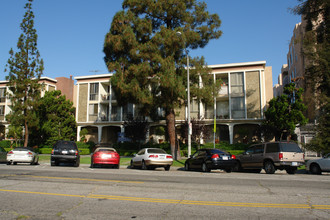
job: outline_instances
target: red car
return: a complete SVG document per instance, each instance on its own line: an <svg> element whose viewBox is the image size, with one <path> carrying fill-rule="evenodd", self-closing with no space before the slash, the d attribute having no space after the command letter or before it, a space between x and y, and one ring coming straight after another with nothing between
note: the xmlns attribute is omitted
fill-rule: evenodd
<svg viewBox="0 0 330 220"><path fill-rule="evenodd" d="M103 165L111 166L115 168L119 169L120 160L120 156L114 148L106 147L97 147L94 152L91 156L91 168L93 168L98 165L100 166Z"/></svg>

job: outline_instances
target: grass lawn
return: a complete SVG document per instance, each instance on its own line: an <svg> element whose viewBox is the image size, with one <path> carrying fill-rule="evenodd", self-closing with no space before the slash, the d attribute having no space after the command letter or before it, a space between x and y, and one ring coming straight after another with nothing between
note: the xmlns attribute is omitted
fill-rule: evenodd
<svg viewBox="0 0 330 220"><path fill-rule="evenodd" d="M128 166L130 165L131 157L121 157L120 160L120 165L124 166ZM39 163L50 163L50 155L39 155ZM89 156L81 156L80 161L81 164L90 164L91 162L91 157ZM185 159L181 160L176 160L174 161L172 166L177 167L184 167Z"/></svg>

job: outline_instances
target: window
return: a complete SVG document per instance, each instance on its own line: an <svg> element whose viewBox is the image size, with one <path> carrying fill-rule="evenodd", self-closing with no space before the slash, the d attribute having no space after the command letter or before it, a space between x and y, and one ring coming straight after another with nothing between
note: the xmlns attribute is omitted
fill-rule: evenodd
<svg viewBox="0 0 330 220"><path fill-rule="evenodd" d="M266 153L274 153L279 152L279 144L277 143L269 143L271 144L267 144L266 149Z"/></svg>
<svg viewBox="0 0 330 220"><path fill-rule="evenodd" d="M263 145L256 145L254 148L254 152L252 153L257 154L262 154L264 151Z"/></svg>
<svg viewBox="0 0 330 220"><path fill-rule="evenodd" d="M0 102L5 102L6 98L5 96L6 88L0 88Z"/></svg>
<svg viewBox="0 0 330 220"><path fill-rule="evenodd" d="M245 116L244 101L244 97L234 97L232 98L231 99L231 106L232 114L232 118L244 118Z"/></svg>
<svg viewBox="0 0 330 220"><path fill-rule="evenodd" d="M90 100L98 100L99 84L97 83L91 83L90 86Z"/></svg>
<svg viewBox="0 0 330 220"><path fill-rule="evenodd" d="M5 106L0 106L0 116L4 116L5 110Z"/></svg>
<svg viewBox="0 0 330 220"><path fill-rule="evenodd" d="M90 104L89 107L89 115L97 115L98 111L98 105L96 104Z"/></svg>
<svg viewBox="0 0 330 220"><path fill-rule="evenodd" d="M231 73L230 75L231 79L230 77L231 90L231 94L242 94L244 92L243 79L243 72L239 72L237 73Z"/></svg>
<svg viewBox="0 0 330 220"><path fill-rule="evenodd" d="M193 112L197 112L198 114L199 105L198 107L199 104L197 99L192 99L191 102L190 108L191 107L190 111Z"/></svg>

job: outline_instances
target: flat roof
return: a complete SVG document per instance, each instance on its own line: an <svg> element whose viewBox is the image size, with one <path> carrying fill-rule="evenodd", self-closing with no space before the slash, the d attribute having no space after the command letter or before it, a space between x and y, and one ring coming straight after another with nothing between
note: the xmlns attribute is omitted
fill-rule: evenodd
<svg viewBox="0 0 330 220"><path fill-rule="evenodd" d="M246 62L236 63L220 64L212 65L208 65L208 68L223 68L230 67L247 66L262 65L266 65L266 61L255 61L253 62Z"/></svg>
<svg viewBox="0 0 330 220"><path fill-rule="evenodd" d="M75 80L87 79L100 78L110 77L114 74L111 73L106 74L92 75L82 76L74 77Z"/></svg>

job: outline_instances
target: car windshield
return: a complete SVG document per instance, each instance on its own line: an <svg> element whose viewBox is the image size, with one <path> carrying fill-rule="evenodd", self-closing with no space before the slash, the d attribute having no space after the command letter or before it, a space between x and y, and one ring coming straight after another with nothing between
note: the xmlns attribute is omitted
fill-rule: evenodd
<svg viewBox="0 0 330 220"><path fill-rule="evenodd" d="M160 149L148 149L148 153L157 153L166 154L166 152L164 150Z"/></svg>
<svg viewBox="0 0 330 220"><path fill-rule="evenodd" d="M301 153L302 151L297 144L293 143L281 143L281 151L284 152L297 152Z"/></svg>

